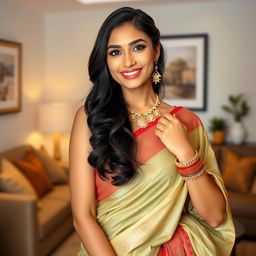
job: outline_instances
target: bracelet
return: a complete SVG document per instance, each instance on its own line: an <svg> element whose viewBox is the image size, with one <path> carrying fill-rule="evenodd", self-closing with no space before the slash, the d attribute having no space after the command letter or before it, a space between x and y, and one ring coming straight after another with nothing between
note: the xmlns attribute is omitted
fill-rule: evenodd
<svg viewBox="0 0 256 256"><path fill-rule="evenodd" d="M180 171L190 169L195 166L199 164L198 163L201 161L200 156L194 163L188 166L181 167L177 166L177 169Z"/></svg>
<svg viewBox="0 0 256 256"><path fill-rule="evenodd" d="M204 166L203 168L194 174L189 176L182 176L182 177L185 181L189 181L198 179L199 178L205 174L205 171Z"/></svg>
<svg viewBox="0 0 256 256"><path fill-rule="evenodd" d="M198 164L191 166L193 167L188 167L185 169L178 169L178 170L180 174L180 175L185 176L191 175L196 173L203 168L204 164L203 166L203 163L201 159L196 163Z"/></svg>
<svg viewBox="0 0 256 256"><path fill-rule="evenodd" d="M184 163L180 163L176 157L175 163L177 167L186 167L191 165L198 161L199 157L200 158L198 153L196 150L195 153L194 157L190 160Z"/></svg>

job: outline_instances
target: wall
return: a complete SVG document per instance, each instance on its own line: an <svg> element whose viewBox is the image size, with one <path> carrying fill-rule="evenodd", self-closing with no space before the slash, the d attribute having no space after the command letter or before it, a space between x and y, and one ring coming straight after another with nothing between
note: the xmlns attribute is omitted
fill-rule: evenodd
<svg viewBox="0 0 256 256"><path fill-rule="evenodd" d="M227 118L231 127L233 118L221 110L220 106L226 103L228 95L243 92L251 108L251 113L243 120L249 135L247 141L256 142L256 131L253 126L256 122L256 107L254 103L256 92L254 70L256 55L254 48L256 44L256 34L254 26L256 22L256 2L252 0L235 0L233 1L220 1L207 3L173 4L153 6L135 5L149 13L154 19L162 34L177 34L200 33L205 32L209 34L209 56L208 79L208 112L198 112L207 129L209 119L215 116L221 116ZM46 15L46 85L45 98L71 99L77 106L82 103L83 98L90 87L86 65L99 27L105 18L113 10L106 9L102 10L93 10L82 12L70 12Z"/></svg>
<svg viewBox="0 0 256 256"><path fill-rule="evenodd" d="M16 4L11 3L7 0L1 0L0 17L0 38L5 40L16 41L22 43L23 52L22 65L22 111L16 113L0 115L0 151L5 150L24 143L33 141L34 144L40 143L41 138L39 134L35 133L37 124L36 122L37 108L38 102L42 96L44 81L44 16L36 11L25 8Z"/></svg>
<svg viewBox="0 0 256 256"><path fill-rule="evenodd" d="M51 138L36 133L37 127L37 108L39 100L66 100L74 102L77 107L81 104L90 86L87 70L87 61L98 30L102 22L113 9L103 9L78 12L69 12L44 15L36 11L11 3L7 0L1 0L0 17L0 38L19 42L23 44L22 79L23 94L22 95L23 107L22 112L0 115L0 151L19 145L26 142L39 146L44 139L46 146L51 150ZM253 48L256 44L256 33L254 27L255 22L256 2L252 0L227 1L206 3L173 4L154 6L135 6L143 9L153 16L162 34L181 34L207 32L209 36L208 102L208 112L198 112L207 128L209 118L216 116L224 116L232 126L232 118L221 110L220 106L227 102L228 95L243 92L251 107L251 112L244 120L249 136L246 140L256 142L256 131L254 127L256 120L254 100L256 93L254 70L256 56L256 52ZM68 136L64 136L62 148L65 160L67 160Z"/></svg>

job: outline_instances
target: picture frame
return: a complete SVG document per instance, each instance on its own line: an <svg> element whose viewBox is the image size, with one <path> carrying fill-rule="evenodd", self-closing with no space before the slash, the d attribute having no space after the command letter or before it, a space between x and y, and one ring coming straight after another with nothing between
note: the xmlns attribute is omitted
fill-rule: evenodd
<svg viewBox="0 0 256 256"><path fill-rule="evenodd" d="M207 111L207 72L208 50L208 34L203 33L201 34L166 35L161 36L160 40L163 46L166 56L166 67L162 78L165 85L165 101L170 104L176 106L182 106L194 111Z"/></svg>
<svg viewBox="0 0 256 256"><path fill-rule="evenodd" d="M21 43L4 40L0 40L0 114L4 114L21 111L21 76L22 64L21 60L22 56L22 45Z"/></svg>

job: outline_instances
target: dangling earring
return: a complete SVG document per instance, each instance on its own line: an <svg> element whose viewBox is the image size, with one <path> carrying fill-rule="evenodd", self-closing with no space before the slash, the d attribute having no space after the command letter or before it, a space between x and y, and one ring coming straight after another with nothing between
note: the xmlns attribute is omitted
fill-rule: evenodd
<svg viewBox="0 0 256 256"><path fill-rule="evenodd" d="M158 67L157 63L158 61L156 60L155 62L154 71L152 75L152 82L156 84L160 82L161 80L161 75L158 71Z"/></svg>

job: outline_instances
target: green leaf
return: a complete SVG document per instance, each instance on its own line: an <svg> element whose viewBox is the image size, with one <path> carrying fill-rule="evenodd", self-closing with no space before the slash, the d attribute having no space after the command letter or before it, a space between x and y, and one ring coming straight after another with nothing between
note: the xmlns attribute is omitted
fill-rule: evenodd
<svg viewBox="0 0 256 256"><path fill-rule="evenodd" d="M211 119L210 120L210 125L209 130L211 131L222 130L226 130L227 128L227 127L225 119L221 118L215 117Z"/></svg>
<svg viewBox="0 0 256 256"><path fill-rule="evenodd" d="M224 106L223 104L222 109L229 113L233 114L233 110L229 107L225 105Z"/></svg>
<svg viewBox="0 0 256 256"><path fill-rule="evenodd" d="M249 111L249 107L244 99L241 103L241 101L243 97L243 94L239 94L237 95L230 95L228 98L231 105L232 106L225 106L227 105L222 106L222 109L227 112L233 115L234 119L237 121L241 121L242 117L246 115L247 115L248 111Z"/></svg>

